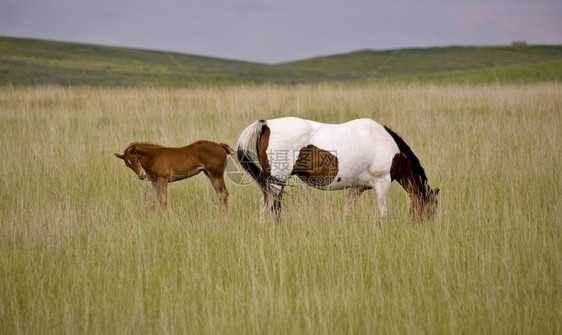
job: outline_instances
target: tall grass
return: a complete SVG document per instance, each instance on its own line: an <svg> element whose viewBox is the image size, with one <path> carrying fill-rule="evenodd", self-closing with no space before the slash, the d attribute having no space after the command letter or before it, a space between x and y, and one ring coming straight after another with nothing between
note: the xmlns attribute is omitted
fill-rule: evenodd
<svg viewBox="0 0 562 335"><path fill-rule="evenodd" d="M198 89L10 88L0 89L0 328L3 333L489 333L560 333L562 324L561 157L562 89L558 83L509 86L382 86L366 86L344 105L356 88L344 85L246 86L207 89L210 97ZM203 175L170 185L168 210L147 211L143 198L147 186L111 154L122 151L129 142L143 140L176 147L202 138L235 144L241 129L256 119L290 115L335 123L359 117L371 117L399 132L420 159L432 186L442 188L436 218L416 225L408 220L406 194L398 185L392 185L388 218L380 223L372 190L362 195L352 216L341 218L347 192L324 192L306 187L288 187L283 200L283 218L280 224L258 221L258 187L229 184L230 216L221 218L219 204L208 180Z"/></svg>

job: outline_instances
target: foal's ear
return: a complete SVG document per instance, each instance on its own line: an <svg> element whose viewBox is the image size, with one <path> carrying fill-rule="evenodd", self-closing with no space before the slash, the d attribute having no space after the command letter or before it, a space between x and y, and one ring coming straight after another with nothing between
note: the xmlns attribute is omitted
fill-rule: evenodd
<svg viewBox="0 0 562 335"><path fill-rule="evenodd" d="M439 188L436 188L434 191L435 196L437 196L439 194L440 190Z"/></svg>
<svg viewBox="0 0 562 335"><path fill-rule="evenodd" d="M136 145L132 145L129 150L129 152L134 154L138 154L138 153Z"/></svg>
<svg viewBox="0 0 562 335"><path fill-rule="evenodd" d="M117 153L114 153L114 154L116 157L124 160L124 155L121 155Z"/></svg>

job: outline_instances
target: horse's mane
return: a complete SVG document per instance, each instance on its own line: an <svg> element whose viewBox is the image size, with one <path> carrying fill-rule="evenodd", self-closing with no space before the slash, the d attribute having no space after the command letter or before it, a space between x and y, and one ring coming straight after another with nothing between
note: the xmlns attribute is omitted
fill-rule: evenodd
<svg viewBox="0 0 562 335"><path fill-rule="evenodd" d="M427 194L426 193L426 189L425 185L427 181L427 178L424 170L419 160L408 145L404 141L399 135L386 126L384 126L385 130L390 134L398 146L399 150L403 154L409 159L413 166L415 172L418 174L420 183L418 186L423 195Z"/></svg>
<svg viewBox="0 0 562 335"><path fill-rule="evenodd" d="M149 149L147 150L161 148L162 146L155 144L147 142L134 142L130 144L129 145L125 151L127 151L134 147L142 146L145 149ZM138 153L138 149L137 147L137 151ZM140 151L139 153L141 153Z"/></svg>

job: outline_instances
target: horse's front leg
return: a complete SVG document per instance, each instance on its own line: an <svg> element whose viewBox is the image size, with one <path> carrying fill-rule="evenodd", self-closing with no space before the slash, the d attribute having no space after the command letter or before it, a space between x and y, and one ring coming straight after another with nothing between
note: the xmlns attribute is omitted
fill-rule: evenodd
<svg viewBox="0 0 562 335"><path fill-rule="evenodd" d="M150 209L154 210L155 208L156 203L158 195L158 186L156 182L154 181L151 182L152 189L151 190L150 198L151 199L146 199L149 204ZM148 194L147 193L147 198L148 198Z"/></svg>
<svg viewBox="0 0 562 335"><path fill-rule="evenodd" d="M392 180L389 174L374 181L374 188L376 192L379 212L381 219L384 219L387 211L387 205L388 195L390 188Z"/></svg>
<svg viewBox="0 0 562 335"><path fill-rule="evenodd" d="M157 185L159 198L161 207L165 209L167 206L167 190L168 180L165 178L159 178L157 181Z"/></svg>

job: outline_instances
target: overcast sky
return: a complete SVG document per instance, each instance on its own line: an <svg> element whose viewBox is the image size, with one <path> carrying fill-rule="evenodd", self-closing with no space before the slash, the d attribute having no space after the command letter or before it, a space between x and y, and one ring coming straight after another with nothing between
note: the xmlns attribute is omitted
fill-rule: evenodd
<svg viewBox="0 0 562 335"><path fill-rule="evenodd" d="M345 1L293 0L272 2L208 0L195 1L183 0L0 0L0 36L29 37L65 41L81 42L171 51L233 59L271 63L275 63L365 49L385 49L398 48L406 42L405 47L417 47L459 45L508 45L514 40L525 40L531 44L562 44L562 0L510 1L506 0L476 1L471 0L457 1L373 0Z"/></svg>

